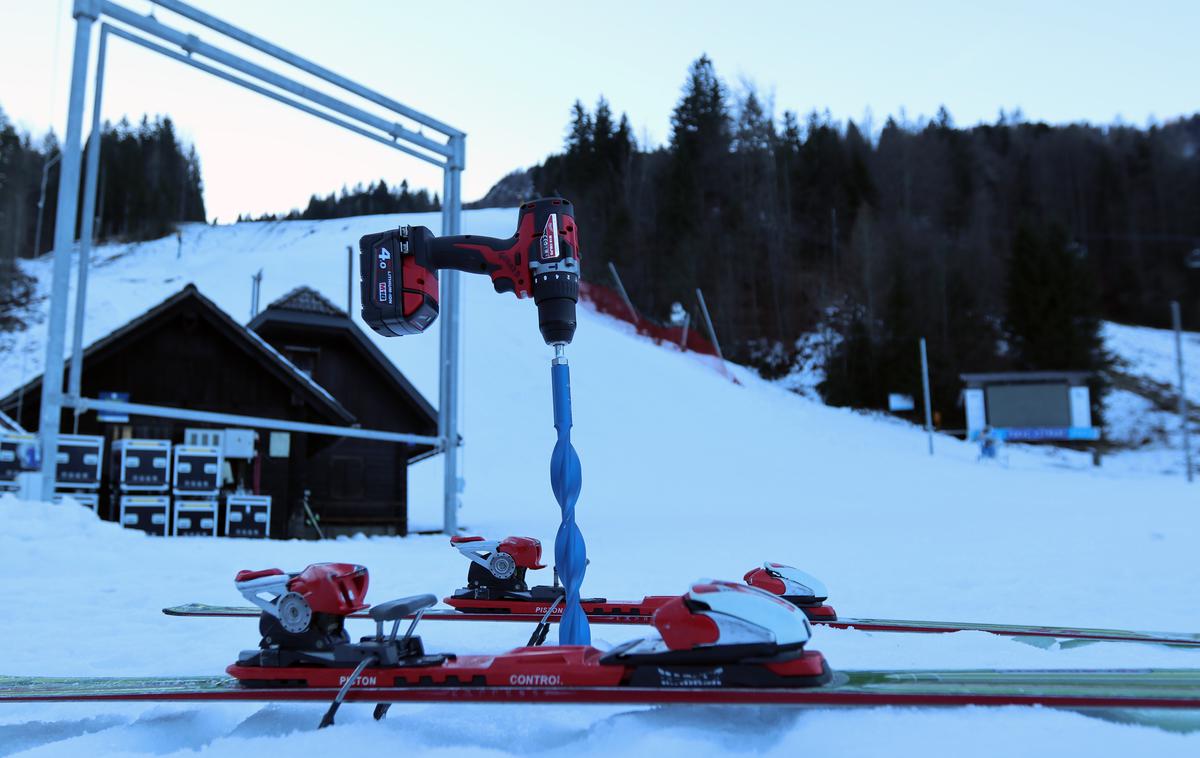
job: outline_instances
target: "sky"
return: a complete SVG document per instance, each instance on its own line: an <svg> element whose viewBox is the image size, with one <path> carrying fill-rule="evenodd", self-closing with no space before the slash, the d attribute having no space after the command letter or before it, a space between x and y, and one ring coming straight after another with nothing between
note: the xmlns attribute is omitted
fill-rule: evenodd
<svg viewBox="0 0 1200 758"><path fill-rule="evenodd" d="M775 112L827 110L838 120L868 121L876 131L890 113L918 120L945 105L959 126L995 121L1001 109L1043 121L1145 124L1199 111L1194 76L1200 69L1199 2L874 2L734 2L657 0L560 3L381 0L194 0L204 10L467 132L464 199L478 199L506 172L533 165L561 147L572 103L606 97L616 112L627 112L639 140L654 147L669 138L671 114L691 61L706 52L735 95L749 81L773 100ZM200 154L209 220L231 221L240 213L280 212L305 205L309 196L380 179L441 190L440 170L114 37L109 51L103 108L106 119L167 113ZM0 0L0 107L25 131L64 133L74 33L70 0ZM280 65L160 8L155 13L159 21L277 69ZM149 0L118 0L133 11L150 12Z"/></svg>

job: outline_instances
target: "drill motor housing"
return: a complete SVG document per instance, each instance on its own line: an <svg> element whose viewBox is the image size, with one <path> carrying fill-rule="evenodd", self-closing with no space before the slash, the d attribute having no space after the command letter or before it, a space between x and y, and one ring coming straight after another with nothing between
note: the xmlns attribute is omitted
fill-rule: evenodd
<svg viewBox="0 0 1200 758"><path fill-rule="evenodd" d="M422 333L436 320L439 312L439 270L450 269L490 276L496 292L512 292L519 298L532 297L538 307L539 327L546 344L570 344L575 332L580 270L578 234L573 205L563 198L551 197L527 202L520 207L516 234L506 240L469 234L438 238L424 226L404 226L360 238L360 275L362 318L372 329L386 337Z"/></svg>

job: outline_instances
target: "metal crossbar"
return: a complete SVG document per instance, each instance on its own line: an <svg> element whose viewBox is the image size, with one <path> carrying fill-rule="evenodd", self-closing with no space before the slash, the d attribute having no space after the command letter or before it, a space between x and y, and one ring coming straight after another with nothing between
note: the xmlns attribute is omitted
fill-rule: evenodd
<svg viewBox="0 0 1200 758"><path fill-rule="evenodd" d="M465 161L465 133L451 126L178 0L156 0L156 5L206 27L223 37L250 47L443 136L444 142L363 109L285 75L231 53L163 23L151 15L141 15L109 0L75 0L73 12L76 28L66 134L64 138L54 238L53 273L39 430L42 442L42 498L52 498L61 407L99 407L98 402L81 398L83 331L100 146L100 115L108 35L112 34L164 56L398 150L443 169L442 235L461 232L461 174ZM442 278L442 315L439 369L438 438L402 435L422 444L436 444L446 456L443 485L444 532L456 532L460 485L458 475L459 293L458 272L446 271ZM64 394L62 382L71 256L81 176L82 121L93 23L105 17L123 25L102 24L93 105L92 145L84 172L84 210L80 239L79 279L69 391ZM142 405L142 414L196 420L221 414ZM363 436L372 430L332 427L345 436ZM266 428L283 428L281 420L259 419ZM174 47L179 51L132 33L131 28ZM196 61L196 55L219 65Z"/></svg>

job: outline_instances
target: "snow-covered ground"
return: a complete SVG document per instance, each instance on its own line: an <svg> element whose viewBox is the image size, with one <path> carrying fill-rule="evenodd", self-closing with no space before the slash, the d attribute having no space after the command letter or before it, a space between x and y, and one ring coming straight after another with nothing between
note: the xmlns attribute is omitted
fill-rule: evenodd
<svg viewBox="0 0 1200 758"><path fill-rule="evenodd" d="M1160 384L1176 387L1178 378L1174 334L1171 330L1134 326L1105 322L1102 328L1102 333L1107 350L1115 356L1119 367ZM1184 363L1190 369L1186 387L1189 400L1193 405L1200 403L1200 386L1192 372L1200 363L1200 336L1194 333L1184 333L1181 341Z"/></svg>
<svg viewBox="0 0 1200 758"><path fill-rule="evenodd" d="M1178 373L1174 332L1169 330L1105 323L1102 331L1106 348L1114 358L1113 374L1114 386L1105 399L1105 437L1136 452L1119 456L1123 465L1179 475L1183 474L1182 437L1177 409L1178 391ZM1200 365L1200 337L1194 333L1183 333L1181 344L1186 373L1186 392L1191 409L1190 434L1196 434L1195 409L1200 397L1200 381L1195 369Z"/></svg>
<svg viewBox="0 0 1200 758"><path fill-rule="evenodd" d="M941 437L928 457L923 433L909 425L824 406L734 367L735 384L704 360L651 344L620 322L585 311L571 347L576 442L585 474L578 515L591 558L584 592L618 598L679 591L697 577L737 578L765 558L799 565L827 580L835 607L849 615L1199 630L1200 510L1194 489L1153 466L1090 466L1081 456L1012 447L1006 465L980 465L974 447ZM0 755L322 755L334 752L459 755L833 754L838 755L1195 755L1200 733L1182 734L1044 709L870 709L855 711L744 708L412 705L395 707L381 724L362 706L343 707L336 728L316 733L320 706L90 704L0 706ZM82 508L0 500L0 552L9 568L0 579L1 674L201 674L218 672L257 637L252 621L167 618L157 609L184 601L238 602L231 580L237 570L339 559L370 566L372 599L460 587L467 565L440 537L364 538L319 542L153 539L96 521ZM472 533L553 537L559 514L548 485L551 427L548 348L540 341L533 304L495 295L486 279L465 280L464 523ZM299 284L313 285L337 302L345 297L346 245L400 220L396 217L187 228L178 261L175 240L102 248L92 277L87 340L97 339L190 282L238 318L248 317L251 274L262 267L264 304ZM816 629L814 642L835 668L926 667L979 668L1200 667L1200 651L1107 643L1047 650L979 633L921 636ZM519 624L425 624L423 635L430 650L501 650L522 644L530 631ZM436 401L436 334L377 342L427 396ZM42 325L4 348L0 393L40 370ZM434 523L440 504L437 460L414 469L413 519ZM514 210L466 213L465 231L504 236L512 231ZM602 645L645 633L644 628L595 627ZM29 267L47 285L48 261ZM405 219L437 228L436 215Z"/></svg>

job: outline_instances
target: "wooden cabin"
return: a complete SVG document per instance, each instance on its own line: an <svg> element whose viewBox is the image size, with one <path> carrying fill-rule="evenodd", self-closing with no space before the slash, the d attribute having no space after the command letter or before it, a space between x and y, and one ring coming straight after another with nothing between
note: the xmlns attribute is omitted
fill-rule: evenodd
<svg viewBox="0 0 1200 758"><path fill-rule="evenodd" d="M352 426L432 436L437 433L436 413L429 403L347 315L311 288L298 288L273 303L247 326L242 326L190 285L84 350L83 396L93 398L113 392L127 397L130 402L330 425ZM407 466L434 453L433 447L258 428L254 459L231 462L225 486L272 496L271 537L315 537L305 506L316 516L325 535L348 533L403 534L407 532ZM185 429L228 426L139 416L105 423L93 412L78 418L78 433L103 435L108 445L122 438L157 438L183 444ZM19 390L0 400L0 409L29 430L37 429L41 376L24 385L20 416L16 419ZM115 500L106 485L99 508L102 518L115 519ZM70 432L75 426L74 411L66 409L61 428Z"/></svg>

